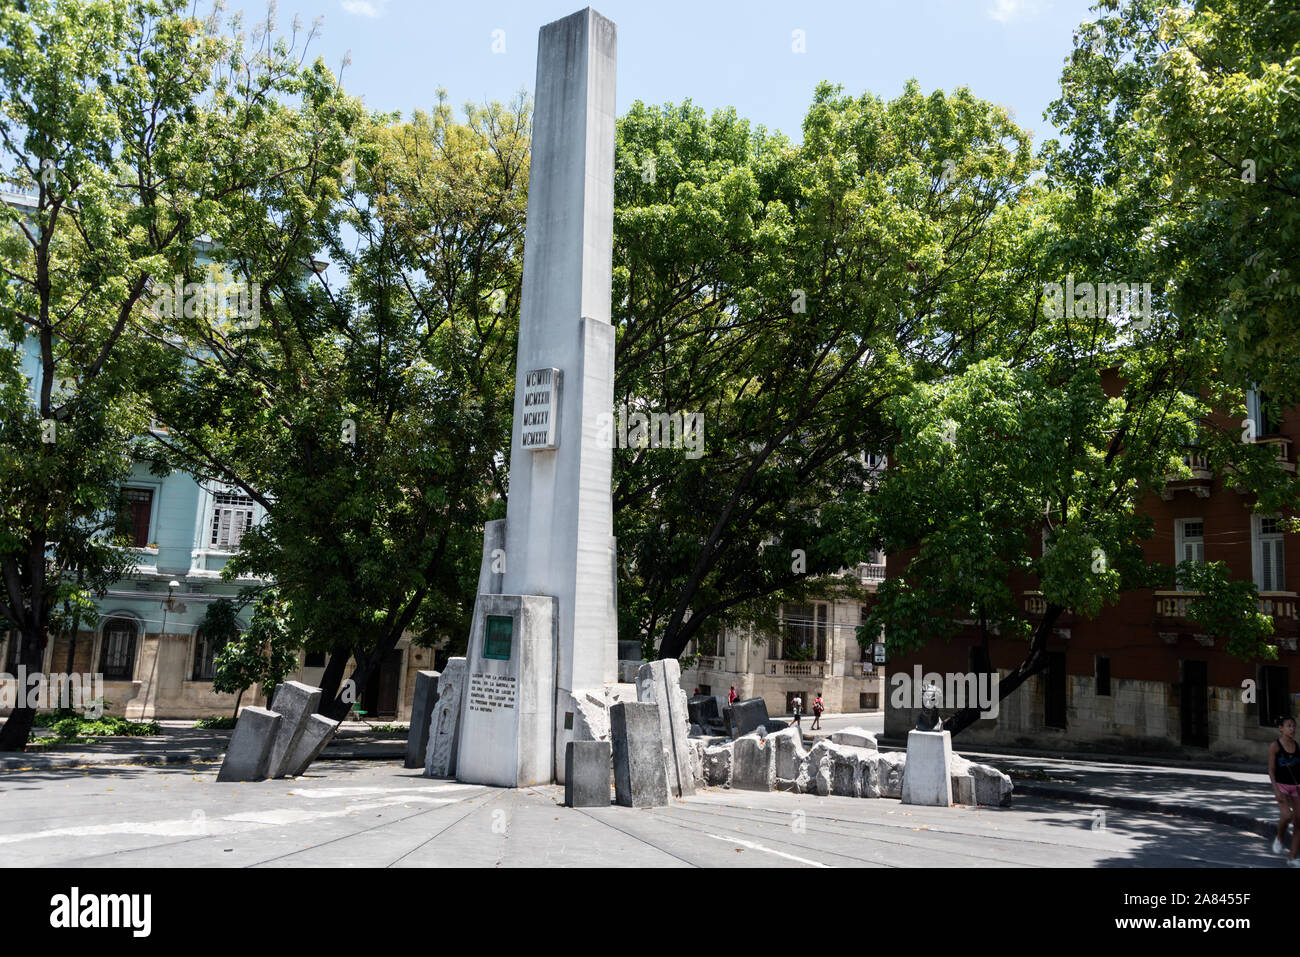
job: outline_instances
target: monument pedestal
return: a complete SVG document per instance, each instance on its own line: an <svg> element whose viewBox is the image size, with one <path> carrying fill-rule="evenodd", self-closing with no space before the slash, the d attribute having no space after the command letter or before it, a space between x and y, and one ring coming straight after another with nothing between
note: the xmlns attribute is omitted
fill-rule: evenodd
<svg viewBox="0 0 1300 957"><path fill-rule="evenodd" d="M553 778L552 732L554 721L555 600L548 596L492 595L480 594L477 601L469 644L467 678L463 694L456 776L461 782L504 787L518 787L550 783Z"/></svg>
<svg viewBox="0 0 1300 957"><path fill-rule="evenodd" d="M952 789L949 771L951 756L951 740L949 731L931 732L912 730L908 736L907 758L904 768L902 803L931 806L950 806L952 802Z"/></svg>

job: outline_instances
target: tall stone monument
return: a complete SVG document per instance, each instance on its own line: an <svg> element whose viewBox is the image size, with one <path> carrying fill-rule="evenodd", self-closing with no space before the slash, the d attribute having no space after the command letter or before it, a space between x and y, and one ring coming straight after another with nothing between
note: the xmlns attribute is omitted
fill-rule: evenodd
<svg viewBox="0 0 1300 957"><path fill-rule="evenodd" d="M543 27L539 35L507 519L488 528L468 654L468 676L461 723L457 777L465 782L514 787L563 780L565 745L572 737L575 693L617 681L616 585L612 509L612 448L599 423L613 409L614 331L610 322L614 180L616 31L614 23L588 8Z"/></svg>

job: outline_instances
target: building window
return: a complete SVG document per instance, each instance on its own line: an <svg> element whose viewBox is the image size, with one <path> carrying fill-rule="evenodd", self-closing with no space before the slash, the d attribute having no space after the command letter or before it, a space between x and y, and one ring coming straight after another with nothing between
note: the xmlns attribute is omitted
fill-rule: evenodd
<svg viewBox="0 0 1300 957"><path fill-rule="evenodd" d="M127 487L123 490L129 525L129 536L133 547L146 547L150 542L149 538L153 493L152 489Z"/></svg>
<svg viewBox="0 0 1300 957"><path fill-rule="evenodd" d="M1175 563L1190 562L1201 564L1205 563L1204 544L1204 525L1202 519L1184 519L1176 522L1176 552ZM1185 588L1181 580L1178 584L1179 589Z"/></svg>
<svg viewBox="0 0 1300 957"><path fill-rule="evenodd" d="M781 659L795 661L826 661L827 605L823 603L782 606L782 622Z"/></svg>
<svg viewBox="0 0 1300 957"><path fill-rule="evenodd" d="M212 681L215 676L215 659L225 647L226 641L211 640L200 630L196 636L194 661L192 673L192 681Z"/></svg>
<svg viewBox="0 0 1300 957"><path fill-rule="evenodd" d="M871 710L873 711L878 709L878 694L873 692L871 693L860 693L860 708L864 710Z"/></svg>
<svg viewBox="0 0 1300 957"><path fill-rule="evenodd" d="M1108 656L1097 655L1095 661L1096 689L1096 696L1111 696L1110 675L1110 660Z"/></svg>
<svg viewBox="0 0 1300 957"><path fill-rule="evenodd" d="M104 624L100 670L106 680L130 680L133 676L137 639L137 625L131 620L113 617Z"/></svg>
<svg viewBox="0 0 1300 957"><path fill-rule="evenodd" d="M209 547L219 551L238 551L243 534L253 526L254 504L251 498L238 493L223 492L214 494L214 502Z"/></svg>
<svg viewBox="0 0 1300 957"><path fill-rule="evenodd" d="M1257 576L1256 585L1260 591L1285 591L1285 577L1284 544L1282 522L1278 517L1261 517L1257 518L1256 553Z"/></svg>
<svg viewBox="0 0 1300 957"><path fill-rule="evenodd" d="M1268 394L1255 389L1249 389L1247 393L1247 410L1249 419L1254 422L1254 429L1257 436L1270 435L1276 434L1280 429L1280 424L1276 404Z"/></svg>
<svg viewBox="0 0 1300 957"><path fill-rule="evenodd" d="M698 685L698 693L702 696L711 696L712 694L710 685L704 684Z"/></svg>
<svg viewBox="0 0 1300 957"><path fill-rule="evenodd" d="M1259 723L1261 727L1275 727L1279 717L1291 712L1291 697L1289 687L1289 672L1286 666L1260 666L1259 683L1260 692L1259 705Z"/></svg>

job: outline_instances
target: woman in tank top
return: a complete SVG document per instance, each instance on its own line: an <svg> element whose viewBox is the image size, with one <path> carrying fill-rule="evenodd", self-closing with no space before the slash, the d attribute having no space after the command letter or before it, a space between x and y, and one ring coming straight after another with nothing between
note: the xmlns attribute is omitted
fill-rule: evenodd
<svg viewBox="0 0 1300 957"><path fill-rule="evenodd" d="M1295 740L1296 722L1293 716L1285 715L1278 720L1280 738L1269 746L1269 775L1281 812L1276 838L1273 843L1273 853L1288 853L1288 865L1300 867L1297 855L1300 851L1300 747ZM1292 824L1293 835L1288 849L1286 843L1286 831L1288 823Z"/></svg>

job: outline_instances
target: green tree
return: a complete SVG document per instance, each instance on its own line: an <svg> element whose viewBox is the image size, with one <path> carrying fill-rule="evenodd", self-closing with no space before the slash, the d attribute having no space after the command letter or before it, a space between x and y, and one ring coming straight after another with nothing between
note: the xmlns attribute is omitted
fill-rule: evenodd
<svg viewBox="0 0 1300 957"><path fill-rule="evenodd" d="M770 617L771 602L834 586L825 576L861 561L875 541L865 505L870 475L862 454L883 452L892 440L885 402L914 378L932 376L951 355L958 316L964 333L983 335L1026 308L1007 292L1017 227L1016 210L1034 167L1028 137L1002 110L964 91L924 95L914 82L895 100L849 95L827 83L817 88L798 147L723 110L708 118L699 108L634 104L618 123L613 310L617 327L616 401L628 410L703 414L704 443L699 457L629 441L615 456L615 519L620 555L620 634L639 636L665 657L680 656L691 639L736 618Z"/></svg>
<svg viewBox="0 0 1300 957"><path fill-rule="evenodd" d="M211 607L204 623L212 628L227 639L222 651L215 658L214 691L237 694L234 711L237 718L243 693L255 684L260 684L269 703L276 686L298 667L297 644L287 617L285 605L274 588L267 588L257 597L248 630L242 634L238 631L234 603L222 598Z"/></svg>
<svg viewBox="0 0 1300 957"><path fill-rule="evenodd" d="M1079 27L1075 49L1062 75L1061 95L1047 114L1070 140L1059 152L1059 166L1072 180L1115 191L1124 213L1111 224L1116 240L1152 249L1152 278L1169 282L1170 309L1180 316L1204 316L1224 339L1224 367L1238 383L1257 383L1287 405L1300 400L1300 233L1300 11L1295 5L1242 0L1105 0L1095 5L1096 19Z"/></svg>
<svg viewBox="0 0 1300 957"><path fill-rule="evenodd" d="M464 647L476 584L484 521L501 513L505 479L499 454L508 447L527 174L529 112L526 102L470 108L460 123L442 98L434 110L402 123L390 115L368 118L326 149L315 136L299 156L283 152L278 162L303 171L293 184L265 186L218 253L233 272L262 277L263 303L260 325L237 333L196 323L176 324L185 349L172 377L154 391L154 404L173 430L158 441L169 464L241 488L266 507L266 523L248 533L226 571L274 580L291 613L291 630L309 650L327 652L322 711L340 719L405 633L424 646L450 635ZM342 284L302 267L317 248L326 250Z"/></svg>
<svg viewBox="0 0 1300 957"><path fill-rule="evenodd" d="M146 395L151 379L166 372L162 331L149 307L154 285L192 271L204 236L220 235L249 187L251 170L224 163L226 156L266 157L282 135L266 99L293 89L302 71L289 45L270 42L270 23L249 45L238 31L223 35L218 19L198 20L183 0L34 0L0 7L0 182L28 197L0 205L0 493L0 618L19 634L17 662L38 669L53 612L72 591L85 598L130 567L131 557L111 547L120 495L116 487L142 452L139 440L150 425ZM27 740L34 712L20 706L0 730L0 750L21 749Z"/></svg>

